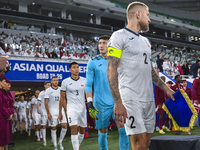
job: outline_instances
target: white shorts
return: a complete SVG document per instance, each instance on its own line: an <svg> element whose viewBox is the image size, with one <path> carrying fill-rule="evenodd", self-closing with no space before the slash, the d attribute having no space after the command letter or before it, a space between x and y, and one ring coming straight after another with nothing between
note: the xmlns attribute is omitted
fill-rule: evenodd
<svg viewBox="0 0 200 150"><path fill-rule="evenodd" d="M33 120L32 119L28 119L28 123L30 127L33 123Z"/></svg>
<svg viewBox="0 0 200 150"><path fill-rule="evenodd" d="M65 115L64 111L62 111L62 115L63 117L61 121L58 119L58 115L52 115L52 119L50 121L48 118L48 122L49 126L54 127L58 125L59 124L63 123L67 123L66 115Z"/></svg>
<svg viewBox="0 0 200 150"><path fill-rule="evenodd" d="M25 113L24 115L19 115L19 122L21 123L24 122L22 121L27 122L27 118Z"/></svg>
<svg viewBox="0 0 200 150"><path fill-rule="evenodd" d="M67 114L69 126L77 125L78 126L83 127L87 127L87 122L86 113L86 109L85 107L81 109L78 110L70 107L70 108L67 109Z"/></svg>
<svg viewBox="0 0 200 150"><path fill-rule="evenodd" d="M15 115L16 113L15 117L12 118L13 122L15 120L18 120L18 116L16 112Z"/></svg>
<svg viewBox="0 0 200 150"><path fill-rule="evenodd" d="M38 125L41 124L41 115L36 112L34 112L33 115L33 121L34 125Z"/></svg>
<svg viewBox="0 0 200 150"><path fill-rule="evenodd" d="M47 121L48 119L47 115L41 115L41 125L43 126L47 125Z"/></svg>
<svg viewBox="0 0 200 150"><path fill-rule="evenodd" d="M155 120L155 102L153 101L148 102L134 101L127 101L123 103L127 111L128 117L126 120L125 128L126 132L127 135L131 135L140 134L145 132L148 133L152 133L154 132Z"/></svg>

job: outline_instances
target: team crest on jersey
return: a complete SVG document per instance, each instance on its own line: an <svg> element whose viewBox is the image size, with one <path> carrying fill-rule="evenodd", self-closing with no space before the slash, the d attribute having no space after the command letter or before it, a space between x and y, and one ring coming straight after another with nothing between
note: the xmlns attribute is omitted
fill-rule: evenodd
<svg viewBox="0 0 200 150"><path fill-rule="evenodd" d="M81 87L84 87L84 85L85 84L81 83Z"/></svg>

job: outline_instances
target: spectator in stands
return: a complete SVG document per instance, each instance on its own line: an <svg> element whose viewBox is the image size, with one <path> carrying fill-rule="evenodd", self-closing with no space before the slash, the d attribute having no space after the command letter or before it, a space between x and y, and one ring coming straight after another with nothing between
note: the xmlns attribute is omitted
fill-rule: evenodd
<svg viewBox="0 0 200 150"><path fill-rule="evenodd" d="M44 33L47 33L47 26L45 22L43 26Z"/></svg>
<svg viewBox="0 0 200 150"><path fill-rule="evenodd" d="M41 57L44 58L48 58L48 56L44 53L46 52L43 52Z"/></svg>
<svg viewBox="0 0 200 150"><path fill-rule="evenodd" d="M62 46L59 48L60 52L60 60L63 55L64 51Z"/></svg>
<svg viewBox="0 0 200 150"><path fill-rule="evenodd" d="M70 13L68 16L68 20L72 20L72 17Z"/></svg>
<svg viewBox="0 0 200 150"><path fill-rule="evenodd" d="M168 62L167 58L164 58L163 67L163 69L164 73L169 74L170 67L170 63Z"/></svg>
<svg viewBox="0 0 200 150"><path fill-rule="evenodd" d="M45 48L45 53L49 58L50 56L48 55L50 55L47 48L46 50Z"/></svg>
<svg viewBox="0 0 200 150"><path fill-rule="evenodd" d="M16 30L17 30L17 26L16 21L13 25L13 29Z"/></svg>
<svg viewBox="0 0 200 150"><path fill-rule="evenodd" d="M8 28L11 29L12 23L10 19L8 22Z"/></svg>
<svg viewBox="0 0 200 150"><path fill-rule="evenodd" d="M52 12L49 12L48 16L51 17L52 17Z"/></svg>
<svg viewBox="0 0 200 150"><path fill-rule="evenodd" d="M197 72L200 67L200 60L199 59L195 61L197 62L191 65L191 72L194 78L198 77L197 76Z"/></svg>
<svg viewBox="0 0 200 150"><path fill-rule="evenodd" d="M56 55L56 50L54 49L52 53L51 52L49 56L51 57L49 58L58 58L57 53Z"/></svg>
<svg viewBox="0 0 200 150"><path fill-rule="evenodd" d="M162 71L163 73L163 65L162 67L164 60L163 61L164 57L164 53L163 51L161 58L161 60L159 55L157 55L157 59L156 61L157 65L157 66L161 73Z"/></svg>
<svg viewBox="0 0 200 150"><path fill-rule="evenodd" d="M189 69L187 61L185 61L182 67L183 73L183 75L189 75Z"/></svg>
<svg viewBox="0 0 200 150"><path fill-rule="evenodd" d="M183 72L182 67L180 63L180 61L178 61L178 66L177 67L181 76L182 74L183 76Z"/></svg>
<svg viewBox="0 0 200 150"><path fill-rule="evenodd" d="M2 39L0 39L0 46L5 52L5 47L4 40Z"/></svg>
<svg viewBox="0 0 200 150"><path fill-rule="evenodd" d="M69 59L71 58L67 56L67 52L66 54L65 52L61 58L62 59Z"/></svg>
<svg viewBox="0 0 200 150"><path fill-rule="evenodd" d="M196 99L200 105L200 77L198 76L195 80L194 78L193 85L193 98L194 102Z"/></svg>
<svg viewBox="0 0 200 150"><path fill-rule="evenodd" d="M8 28L8 23L5 19L4 24L4 28L8 29L6 28Z"/></svg>
<svg viewBox="0 0 200 150"><path fill-rule="evenodd" d="M11 55L11 48L8 48L6 54L7 55Z"/></svg>
<svg viewBox="0 0 200 150"><path fill-rule="evenodd" d="M37 51L36 50L35 56L33 56L39 58L40 56L39 52Z"/></svg>
<svg viewBox="0 0 200 150"><path fill-rule="evenodd" d="M174 65L171 71L173 76L179 75L179 71L176 64L174 62Z"/></svg>
<svg viewBox="0 0 200 150"><path fill-rule="evenodd" d="M10 49L10 44L7 44L7 47L5 48L5 52L8 52L9 47Z"/></svg>
<svg viewBox="0 0 200 150"><path fill-rule="evenodd" d="M14 53L15 56L20 56L21 55L19 51L19 49L16 49Z"/></svg>

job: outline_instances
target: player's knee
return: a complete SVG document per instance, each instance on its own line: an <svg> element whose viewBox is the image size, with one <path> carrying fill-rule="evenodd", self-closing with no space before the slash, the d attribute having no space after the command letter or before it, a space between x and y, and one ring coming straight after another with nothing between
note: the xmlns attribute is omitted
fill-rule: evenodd
<svg viewBox="0 0 200 150"><path fill-rule="evenodd" d="M80 133L81 134L85 134L85 128L80 128L79 134Z"/></svg>
<svg viewBox="0 0 200 150"><path fill-rule="evenodd" d="M77 126L72 126L70 127L71 131L71 135L77 135L78 133Z"/></svg>

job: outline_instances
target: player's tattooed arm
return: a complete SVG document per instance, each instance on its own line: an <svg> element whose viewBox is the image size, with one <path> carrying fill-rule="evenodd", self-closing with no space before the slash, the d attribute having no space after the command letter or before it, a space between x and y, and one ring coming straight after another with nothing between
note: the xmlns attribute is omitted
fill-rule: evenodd
<svg viewBox="0 0 200 150"><path fill-rule="evenodd" d="M116 101L121 100L119 91L118 86L117 67L118 69L120 59L116 57L111 56L107 56L107 76L109 83L110 88L114 101Z"/></svg>
<svg viewBox="0 0 200 150"><path fill-rule="evenodd" d="M169 96L173 99L171 100L175 100L174 96L173 98L174 91L172 90L162 81L153 67L151 63L152 71L152 79L153 83L154 83L159 87L164 90L167 94Z"/></svg>

